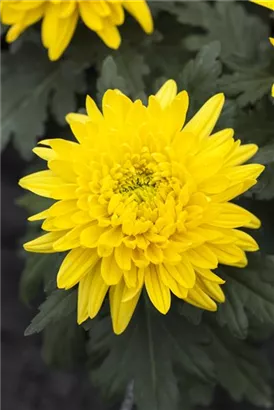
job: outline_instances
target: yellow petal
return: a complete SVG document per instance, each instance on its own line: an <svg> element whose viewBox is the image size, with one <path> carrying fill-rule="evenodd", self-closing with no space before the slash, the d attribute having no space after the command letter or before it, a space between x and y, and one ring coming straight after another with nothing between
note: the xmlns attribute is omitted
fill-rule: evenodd
<svg viewBox="0 0 274 410"><path fill-rule="evenodd" d="M172 103L175 98L177 94L177 85L175 81L170 79L171 80L166 81L156 94L155 96L158 101L163 109L167 107Z"/></svg>
<svg viewBox="0 0 274 410"><path fill-rule="evenodd" d="M77 314L77 323L80 324L86 320L88 320L87 319L89 315L88 308L90 297L90 291L93 277L93 273L89 273L82 278L79 283L78 292Z"/></svg>
<svg viewBox="0 0 274 410"><path fill-rule="evenodd" d="M219 285L220 284L214 283L213 283L204 279L201 279L199 282L201 287L209 296L215 300L220 303L223 303L225 300L225 296L223 291Z"/></svg>
<svg viewBox="0 0 274 410"><path fill-rule="evenodd" d="M186 252L187 256L189 259L190 263L191 263L199 268L208 269L214 269L216 268L218 264L218 260L216 256L206 244L205 244L193 249L191 249Z"/></svg>
<svg viewBox="0 0 274 410"><path fill-rule="evenodd" d="M146 289L150 299L153 304L162 314L166 314L170 308L171 302L171 297L169 288L162 282L157 273L154 266L150 265L145 271L145 283Z"/></svg>
<svg viewBox="0 0 274 410"><path fill-rule="evenodd" d="M76 212L77 208L77 201L75 200L62 200L57 202L50 207L48 211L51 217L62 215L69 213L73 211Z"/></svg>
<svg viewBox="0 0 274 410"><path fill-rule="evenodd" d="M144 268L137 268L137 283L134 285L136 286L130 287L128 289L127 284L124 289L122 301L124 302L128 301L134 297L135 297L137 293L141 290L144 284L144 275L145 271ZM131 271L129 271L127 273L129 278L129 272Z"/></svg>
<svg viewBox="0 0 274 410"><path fill-rule="evenodd" d="M113 254L105 258L104 256L102 259L101 266L101 275L103 279L107 285L115 285L120 281L122 276L123 276L123 272L118 266L116 262Z"/></svg>
<svg viewBox="0 0 274 410"><path fill-rule="evenodd" d="M150 34L153 30L153 22L151 14L148 6L145 0L140 0L130 1L124 0L123 5L128 12L137 20L146 33Z"/></svg>
<svg viewBox="0 0 274 410"><path fill-rule="evenodd" d="M235 244L243 249L243 250L251 252L256 251L260 248L259 247L257 243L250 235L245 232L238 230L233 230L233 234L236 238L236 240Z"/></svg>
<svg viewBox="0 0 274 410"><path fill-rule="evenodd" d="M217 310L217 306L215 302L197 285L195 288L189 290L187 298L185 298L185 301L197 307L207 310L211 311L215 311Z"/></svg>
<svg viewBox="0 0 274 410"><path fill-rule="evenodd" d="M90 120L88 116L84 114L76 113L68 113L65 118L68 124L71 125L71 123L75 122L79 122L83 124L85 124L89 122Z"/></svg>
<svg viewBox="0 0 274 410"><path fill-rule="evenodd" d="M74 117L77 115L81 115L79 114L67 114L66 119L69 124L73 134L79 143L83 143L87 138L88 134L88 130L86 126L86 124L89 120L89 116L83 115L81 120L79 120L79 117Z"/></svg>
<svg viewBox="0 0 274 410"><path fill-rule="evenodd" d="M77 23L78 19L78 10L76 9L70 17L60 19L57 23L56 34L55 41L50 43L48 47L49 49L48 54L51 61L57 60L62 55L64 51L67 47L70 42L76 28Z"/></svg>
<svg viewBox="0 0 274 410"><path fill-rule="evenodd" d="M131 268L131 263L132 249L128 248L123 244L122 243L119 247L115 248L115 259L117 263L118 266L123 270L130 270Z"/></svg>
<svg viewBox="0 0 274 410"><path fill-rule="evenodd" d="M47 11L43 19L42 26L41 34L44 47L49 48L51 44L55 41L55 37L57 32L58 18L58 12L57 14L55 5L50 2L47 5Z"/></svg>
<svg viewBox="0 0 274 410"><path fill-rule="evenodd" d="M258 146L254 144L244 144L246 145L235 146L235 147L231 154L226 157L228 158L225 158L225 165L228 166L232 167L233 166L242 164L255 155L258 150Z"/></svg>
<svg viewBox="0 0 274 410"><path fill-rule="evenodd" d="M134 288L137 286L138 274L138 270L134 264L132 264L130 270L126 271L123 272L123 275L125 283L128 288Z"/></svg>
<svg viewBox="0 0 274 410"><path fill-rule="evenodd" d="M47 161L54 159L55 159L56 155L53 150L48 148L37 147L32 150L38 157L39 157Z"/></svg>
<svg viewBox="0 0 274 410"><path fill-rule="evenodd" d="M27 27L21 23L18 23L9 28L9 29L6 35L6 40L8 43L12 43L13 42L24 32Z"/></svg>
<svg viewBox="0 0 274 410"><path fill-rule="evenodd" d="M91 319L95 317L99 311L101 307L107 292L109 288L104 281L101 275L100 270L100 263L98 263L95 268L94 272L93 273L92 280L90 288L89 300L88 309L89 316Z"/></svg>
<svg viewBox="0 0 274 410"><path fill-rule="evenodd" d="M196 267L195 266L195 270L198 275L203 276L201 277L211 282L214 282L218 284L224 284L225 282L225 281L215 274L210 270L208 269L204 269Z"/></svg>
<svg viewBox="0 0 274 410"><path fill-rule="evenodd" d="M121 39L119 31L115 26L108 25L99 31L96 31L98 35L104 42L107 46L113 49L118 49L120 45L121 41Z"/></svg>
<svg viewBox="0 0 274 410"><path fill-rule="evenodd" d="M94 9L93 5L88 1L80 1L78 2L79 6L79 9L81 17L83 21L86 25L89 28L94 31L101 30L103 29L103 22L102 17L98 15Z"/></svg>
<svg viewBox="0 0 274 410"><path fill-rule="evenodd" d="M274 1L272 0L250 0L254 3L270 9L274 11Z"/></svg>
<svg viewBox="0 0 274 410"><path fill-rule="evenodd" d="M178 263L177 268L183 279L184 283L180 283L188 289L193 287L195 283L196 277L194 269L192 265L187 257L187 255L183 255L181 260L179 264Z"/></svg>
<svg viewBox="0 0 274 410"><path fill-rule="evenodd" d="M108 4L111 11L111 13L109 17L113 24L116 25L120 25L124 23L125 14L122 5L117 2L112 2Z"/></svg>
<svg viewBox="0 0 274 410"><path fill-rule="evenodd" d="M162 262L163 260L163 254L162 249L161 249L156 245L152 243L146 248L145 252L145 256L151 263L156 264L158 264Z"/></svg>
<svg viewBox="0 0 274 410"><path fill-rule="evenodd" d="M159 275L160 279L164 284L166 286L171 290L173 294L182 299L186 297L188 293L188 289L185 288L178 283L170 274L166 269L162 263L161 265L157 266L157 271Z"/></svg>
<svg viewBox="0 0 274 410"><path fill-rule="evenodd" d="M63 261L58 273L57 278L57 284L58 288L63 288L68 289L72 287L78 283L87 273L90 273L97 262L99 258L96 251L94 250L82 248L77 248L70 251Z"/></svg>
<svg viewBox="0 0 274 410"><path fill-rule="evenodd" d="M240 182L246 180L253 180L258 178L265 168L263 165L257 164L249 164L247 165L235 166L229 170L225 171L225 176L231 180L234 183L238 181Z"/></svg>
<svg viewBox="0 0 274 410"><path fill-rule="evenodd" d="M48 162L48 166L49 168L54 174L55 175L59 177L64 181L71 183L76 183L76 180L77 176L73 168L73 163L70 161L66 161L57 159L53 159Z"/></svg>
<svg viewBox="0 0 274 410"><path fill-rule="evenodd" d="M54 175L52 171L46 170L47 171L42 171L34 173L20 179L18 184L23 188L35 193L38 195L50 198L52 198L52 192L63 184L63 182L61 178Z"/></svg>
<svg viewBox="0 0 274 410"><path fill-rule="evenodd" d="M224 104L225 99L223 94L217 94L211 98L207 101L193 118L188 122L184 128L184 132L189 132L199 137L200 141L204 138L208 137L214 128L217 121L219 117Z"/></svg>
<svg viewBox="0 0 274 410"><path fill-rule="evenodd" d="M132 104L131 100L118 90L107 90L104 95L102 103L103 111L104 118L110 123L112 128L116 128L119 129L123 126L126 119L126 116Z"/></svg>
<svg viewBox="0 0 274 410"><path fill-rule="evenodd" d="M99 122L103 120L103 116L101 112L98 108L94 100L89 96L87 96L86 99L86 108L88 115L91 120L95 122Z"/></svg>
<svg viewBox="0 0 274 410"><path fill-rule="evenodd" d="M91 248L95 248L98 244L98 241L101 235L105 230L105 228L102 228L100 227L96 224L93 225L88 227L82 232L80 237L80 241L83 246Z"/></svg>
<svg viewBox="0 0 274 410"><path fill-rule="evenodd" d="M77 226L68 232L53 244L53 248L56 252L58 251L60 252L69 250L80 247L81 245L80 240L80 236L85 226Z"/></svg>
<svg viewBox="0 0 274 410"><path fill-rule="evenodd" d="M116 227L114 228L110 228L106 229L104 233L100 236L98 243L102 245L106 245L110 247L118 247L121 245L123 237L123 233L122 232L121 227Z"/></svg>
<svg viewBox="0 0 274 410"><path fill-rule="evenodd" d="M32 216L27 219L30 221L35 221L42 220L48 217L49 215L49 210L44 210L46 211L43 211Z"/></svg>
<svg viewBox="0 0 274 410"><path fill-rule="evenodd" d="M243 226L255 229L259 228L261 224L258 218L248 211L237 205L232 203L224 203L219 207L220 211L219 215L209 223L214 226L218 226L224 228L235 228Z"/></svg>
<svg viewBox="0 0 274 410"><path fill-rule="evenodd" d="M133 314L139 299L141 292L140 290L132 299L122 302L124 291L125 285L122 279L117 285L111 287L109 297L110 295L110 308L113 328L114 334L121 334L126 328Z"/></svg>
<svg viewBox="0 0 274 410"><path fill-rule="evenodd" d="M217 240L215 244L208 244L208 246L214 253L218 259L219 263L230 265L237 262L243 258L244 252L237 246L231 243L227 245L224 244L218 245Z"/></svg>
<svg viewBox="0 0 274 410"><path fill-rule="evenodd" d="M30 252L45 253L54 253L56 252L54 248L53 247L54 242L61 238L63 236L68 232L66 231L60 231L56 232L51 232L41 236L33 240L28 242L23 245L25 250Z"/></svg>

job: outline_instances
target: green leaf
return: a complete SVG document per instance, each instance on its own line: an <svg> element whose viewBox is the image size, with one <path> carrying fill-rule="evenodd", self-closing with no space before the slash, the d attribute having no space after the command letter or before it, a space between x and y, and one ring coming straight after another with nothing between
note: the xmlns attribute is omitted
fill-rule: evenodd
<svg viewBox="0 0 274 410"><path fill-rule="evenodd" d="M196 406L208 406L213 402L214 394L215 384L202 382L188 375L184 379L180 373L180 375L179 386L181 398L179 408L185 410L196 408Z"/></svg>
<svg viewBox="0 0 274 410"><path fill-rule="evenodd" d="M235 2L217 2L212 4L204 2L185 2L175 8L178 20L182 23L199 27L205 30L206 34L191 35L186 40L186 46L192 50L198 50L205 44L213 40L218 40L221 44L221 49L220 58L230 72L222 77L219 81L219 89L223 91L229 97L236 97L240 106L246 106L249 104L253 104L265 95L269 95L269 98L274 77L272 48L268 41L267 27L258 17L251 14L241 5Z"/></svg>
<svg viewBox="0 0 274 410"><path fill-rule="evenodd" d="M260 148L267 144L273 140L274 127L273 106L269 100L269 98L264 98L263 100L256 104L254 108L246 111L240 110L237 115L237 119L235 127L236 134L241 136L241 140L245 143L249 143L251 142L257 144Z"/></svg>
<svg viewBox="0 0 274 410"><path fill-rule="evenodd" d="M226 287L225 292L228 299L221 308L217 316L218 320L221 325L227 325L233 334L243 338L246 336L248 321L246 312L249 312L262 322L266 322L270 324L274 322L274 262L272 257L258 254L249 255L249 263L247 267L243 269L228 267L221 267L221 275L226 281Z"/></svg>
<svg viewBox="0 0 274 410"><path fill-rule="evenodd" d="M24 256L26 256L26 264L21 277L20 282L20 286L19 291L21 300L25 303L29 305L37 296L39 292L43 285L48 285L49 280L47 278L49 271L54 273L54 277L56 278L59 257L58 254L28 254L24 251Z"/></svg>
<svg viewBox="0 0 274 410"><path fill-rule="evenodd" d="M203 314L203 309L198 309L192 305L189 305L191 304L185 302L179 301L178 304L178 312L182 315L189 321L195 325L199 325L201 323Z"/></svg>
<svg viewBox="0 0 274 410"><path fill-rule="evenodd" d="M66 317L56 323L51 323L44 329L43 333L42 356L46 364L58 368L69 370L76 368L81 363L85 357L85 333L82 327L77 324L76 314L74 313Z"/></svg>
<svg viewBox="0 0 274 410"><path fill-rule="evenodd" d="M268 32L268 27L256 16L247 12L246 8L237 2L230 1L214 3L199 1L193 2L183 2L176 6L172 11L177 17L178 21L184 24L203 29L205 33L193 35L187 39L186 43L187 47L193 50L199 50L203 45L215 40L220 41L222 46L221 53L221 59L230 63L234 59L240 60L246 67L249 63L258 61L260 54L260 43L267 42Z"/></svg>
<svg viewBox="0 0 274 410"><path fill-rule="evenodd" d="M214 371L211 361L206 354L202 345L208 341L203 326L194 326L174 311L165 316L160 314L148 303L139 305L129 326L123 334L118 336L113 335L109 317L91 322L89 349L90 358L95 357L100 353L104 352L103 361L97 369L91 365L91 373L93 381L105 389L109 395L121 394L129 380L134 380L134 394L137 406L143 410L173 410L178 408L179 396L177 371L185 376L191 375L197 380L203 381L214 380ZM123 369L117 374L117 368Z"/></svg>
<svg viewBox="0 0 274 410"><path fill-rule="evenodd" d="M39 46L32 42L25 42L13 53L4 53L2 57L2 120L1 127L3 149L12 136L15 145L25 159L29 159L32 155L32 149L34 146L37 138L43 136L45 131L45 123L48 117L48 104L52 107L52 113L55 120L60 124L65 124L65 115L69 112L77 109L76 93L84 92L85 88L84 77L84 71L72 62L63 59L57 62L53 63L49 61L44 50Z"/></svg>
<svg viewBox="0 0 274 410"><path fill-rule="evenodd" d="M262 98L264 95L269 94L269 99L270 97L271 87L273 83L274 77L274 73L270 73L268 69L259 69L253 68L251 69L247 69L243 72L237 72L230 74L225 75L221 78L219 82L219 86L227 96L232 97L237 97L237 99L239 106L243 107L249 104L253 104Z"/></svg>
<svg viewBox="0 0 274 410"><path fill-rule="evenodd" d="M216 316L218 323L222 326L227 326L231 333L236 337L244 340L247 336L248 330L248 318L245 310L246 296L244 300L242 293L238 293L236 288L235 290L233 284L228 283L228 284L224 286L224 290L226 297L225 303L219 305L217 311Z"/></svg>
<svg viewBox="0 0 274 410"><path fill-rule="evenodd" d="M145 64L143 56L133 51L128 47L124 46L112 56L108 56L103 62L100 76L97 81L97 88L98 92L97 95L98 101L101 101L103 95L106 90L116 88L123 92L134 99L141 98L143 101L145 97L145 87L144 78L149 72L149 67Z"/></svg>
<svg viewBox="0 0 274 410"><path fill-rule="evenodd" d="M102 99L104 94L108 89L112 89L116 88L125 93L127 92L126 83L122 76L118 74L118 69L115 61L112 56L107 56L103 62L100 75L97 81L97 100L100 102Z"/></svg>
<svg viewBox="0 0 274 410"><path fill-rule="evenodd" d="M194 59L189 61L184 68L178 80L179 88L187 90L190 96L190 103L191 105L189 115L192 115L206 100L217 92L217 82L222 70L222 66L219 60L221 48L220 43L221 42L215 41L202 48Z"/></svg>
<svg viewBox="0 0 274 410"><path fill-rule="evenodd" d="M216 378L221 386L226 389L235 401L240 401L245 399L255 405L269 408L272 404L272 393L269 382L269 377L270 369L267 362L260 351L250 346L246 343L232 337L229 332L224 329L218 330L214 321L211 328L212 342L208 349L211 353L211 357L215 364L216 374Z"/></svg>
<svg viewBox="0 0 274 410"><path fill-rule="evenodd" d="M56 290L47 297L46 301L41 304L39 308L40 312L33 318L30 324L25 331L25 336L28 336L32 334L41 332L45 327L51 323L57 322L68 316L68 315L76 310L77 290L74 290L70 292L65 290Z"/></svg>

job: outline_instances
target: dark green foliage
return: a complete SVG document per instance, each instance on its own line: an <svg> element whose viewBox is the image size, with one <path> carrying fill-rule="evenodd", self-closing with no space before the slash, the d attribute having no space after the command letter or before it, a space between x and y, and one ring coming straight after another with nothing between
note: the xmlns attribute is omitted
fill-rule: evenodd
<svg viewBox="0 0 274 410"><path fill-rule="evenodd" d="M245 399L257 405L269 407L271 403L271 390L269 382L269 368L260 351L247 343L236 339L227 330L218 328L213 315L207 315L203 323L196 326L191 324L173 310L166 316L162 316L149 304L144 303L135 313L131 323L127 330L120 336L111 335L111 324L108 317L92 321L89 326L90 337L88 352L91 359L90 366L92 379L95 384L99 385L106 395L113 396L124 390L129 380L134 380L134 391L137 407L141 409L159 410L168 408L180 410L181 402L186 410L194 405L209 405L212 400L214 387L217 383L221 385L228 391L232 398L238 401ZM122 368L123 372L117 372L117 368ZM93 359L100 356L99 362Z"/></svg>
<svg viewBox="0 0 274 410"><path fill-rule="evenodd" d="M249 265L246 269L241 269L226 267L220 268L220 275L227 281L224 287L226 298L226 303L222 304L219 308L216 316L219 323L222 326L226 325L234 336L243 339L247 338L248 332L249 322L255 316L259 322L273 324L274 322L274 261L272 256L267 257L256 254L249 256Z"/></svg>
<svg viewBox="0 0 274 410"><path fill-rule="evenodd" d="M103 93L110 88L118 88L133 99L139 98L143 101L169 78L175 78L179 90L186 89L190 97L189 117L198 110L207 99L218 92L224 92L227 99L216 129L235 128L235 138L245 143L255 143L261 148L251 161L264 164L266 168L258 183L241 199L245 207L261 217L264 226L256 233L263 254L249 254L249 265L244 269L220 267L220 274L226 281L224 287L226 302L218 307L217 313L205 312L173 297L172 311L166 317L158 313L143 297L127 330L121 336L115 336L112 330L107 299L98 317L79 328L76 321L77 288L70 291L56 290L56 277L63 255L38 255L19 252L27 259L20 286L21 299L28 304L32 303L43 288L47 296L25 334L43 332L43 358L51 365L68 368L87 360L92 379L107 397L122 398L129 383L134 380L134 396L138 410L190 410L197 406L213 406L215 386L221 385L235 401L245 400L255 405L270 407L272 395L268 364L259 347L273 334L274 312L274 257L263 252L273 253L274 225L272 221L274 190L274 128L273 101L270 94L274 76L274 50L268 42L269 28L268 12L249 2L152 1L151 6L155 19L156 32L151 36L146 36L132 20L122 27L123 42L119 51L111 51L92 33L80 25L69 48L59 62L50 63L40 43L39 33L30 29L7 51L2 53L2 127L3 149L12 136L15 146L25 158L33 158L31 151L39 137L54 137L65 123L64 115L72 111L82 111L86 94L90 94L100 106ZM18 202L30 216L47 208L53 202L27 193ZM24 242L41 234L39 223L29 224ZM43 167L40 160L33 163L33 171ZM68 127L62 129L70 140L72 136ZM85 355L86 345L88 338L88 360Z"/></svg>
<svg viewBox="0 0 274 410"><path fill-rule="evenodd" d="M189 61L184 68L179 77L178 85L183 89L187 90L190 96L191 108L189 114L190 118L205 101L217 92L217 83L222 71L222 65L219 59L220 58L221 46L220 42L215 41L203 47L198 53L195 59Z"/></svg>
<svg viewBox="0 0 274 410"><path fill-rule="evenodd" d="M85 92L84 72L79 71L76 64L67 60L54 63L48 61L46 54L41 47L32 42L25 42L15 53L3 53L2 58L2 92L3 98L1 131L2 135L2 148L4 148L10 137L13 136L15 145L24 157L28 159L32 157L32 149L35 145L37 138L45 135L45 125L49 114L48 107L50 103L52 113L56 121L61 124L65 123L64 117L68 112L77 110L76 99L76 93Z"/></svg>
<svg viewBox="0 0 274 410"><path fill-rule="evenodd" d="M38 333L42 331L46 326L50 324L58 321L65 318L70 314L76 310L76 302L77 294L76 290L71 291L71 292L63 290L54 290L41 305L39 308L40 312L35 316L28 327L25 331L25 335L28 336L34 333Z"/></svg>
<svg viewBox="0 0 274 410"><path fill-rule="evenodd" d="M59 256L58 254L32 254L27 257L25 268L22 273L20 284L20 296L23 302L27 304L31 304L33 298L38 295L42 287L46 291L51 288L56 289L56 272L58 268Z"/></svg>
<svg viewBox="0 0 274 410"><path fill-rule="evenodd" d="M92 379L110 394L116 393L123 389L127 382L133 378L134 386L135 397L138 408L148 410L157 410L169 408L176 409L179 402L180 392L175 370L194 377L200 383L214 380L214 369L211 360L202 348L203 344L208 343L209 340L204 328L191 325L181 316L173 312L164 317L155 311L150 302L145 301L136 312L133 320L128 329L120 336L111 335L111 325L108 318L94 321L91 325L90 333L89 352L91 356L101 351L109 352L99 369L91 369ZM124 371L117 374L117 363Z"/></svg>
<svg viewBox="0 0 274 410"><path fill-rule="evenodd" d="M85 358L85 334L84 329L79 326L76 322L76 316L74 312L56 323L52 323L46 327L43 333L43 337L42 354L43 358L48 365L63 369L71 369L79 367L79 363L82 363Z"/></svg>
<svg viewBox="0 0 274 410"><path fill-rule="evenodd" d="M216 377L218 383L228 391L234 400L239 401L245 399L256 405L266 407L271 407L272 403L272 394L269 382L269 374L270 368L259 350L252 347L246 343L238 340L232 337L229 332L221 331L212 325L212 342L208 349L215 365Z"/></svg>

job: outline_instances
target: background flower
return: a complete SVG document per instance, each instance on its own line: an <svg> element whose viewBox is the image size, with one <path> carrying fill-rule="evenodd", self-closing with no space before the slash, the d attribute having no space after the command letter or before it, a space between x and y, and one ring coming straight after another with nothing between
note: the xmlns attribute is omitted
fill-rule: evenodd
<svg viewBox="0 0 274 410"><path fill-rule="evenodd" d="M267 8L273 11L274 11L274 1L268 0L265 1L261 0L252 0L252 2ZM272 45L274 46L274 38L272 37L269 38L269 39ZM272 90L272 97L274 97L274 85L273 83Z"/></svg>
<svg viewBox="0 0 274 410"><path fill-rule="evenodd" d="M224 303L225 297L219 285L225 282L212 272L220 263L244 268L247 263L245 251L256 251L259 247L250 235L236 228L259 228L260 222L254 215L229 201L247 190L254 185L264 166L255 164L241 165L256 153L257 147L253 144L242 145L233 139L233 129L225 129L211 135L224 104L224 94L218 94L208 100L195 116L184 125L188 107L188 94L184 91L177 94L176 82L170 80L164 84L155 96L150 96L148 106L144 106L140 100L133 102L118 90L108 90L103 97L102 114L92 99L87 97L87 115L69 114L67 118L78 143L68 142L62 139L41 141L47 148L35 148L34 152L48 162L49 170L35 173L20 179L20 185L39 195L58 200L51 208L29 218L33 221L45 219L42 225L47 234L24 245L25 249L31 252L51 253L70 250L62 264L57 277L58 287L68 289L79 283L78 298L78 323L96 316L109 289L111 312L114 332L119 334L125 329L133 313L144 285L154 306L163 314L167 313L171 304L171 293L197 307L213 311L217 309L215 301Z"/></svg>
<svg viewBox="0 0 274 410"><path fill-rule="evenodd" d="M79 0L43 0L35 1L1 0L1 19L4 24L11 25L6 38L9 43L15 41L26 28L42 19L42 41L44 46L48 49L48 53L50 60L57 60L63 53L72 39L79 18L81 18L87 27L96 32L109 48L117 49L122 41L117 26L123 24L126 10L136 19L147 33L151 33L153 29L153 24L151 15L145 0L103 0L99 1Z"/></svg>

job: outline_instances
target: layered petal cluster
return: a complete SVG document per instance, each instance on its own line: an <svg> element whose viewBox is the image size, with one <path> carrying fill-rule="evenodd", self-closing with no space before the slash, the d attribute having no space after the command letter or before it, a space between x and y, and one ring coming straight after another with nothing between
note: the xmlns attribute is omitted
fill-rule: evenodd
<svg viewBox="0 0 274 410"><path fill-rule="evenodd" d="M274 1L272 0L251 0L252 2L267 8L273 11L274 11ZM270 37L269 39L272 45L274 46L274 37ZM274 97L274 85L273 83L272 90L272 97Z"/></svg>
<svg viewBox="0 0 274 410"><path fill-rule="evenodd" d="M156 94L149 97L148 107L139 100L132 101L118 90L108 90L103 97L101 112L89 96L86 102L87 114L68 114L67 119L77 142L71 142L60 139L44 140L33 150L38 156L47 161L48 169L22 178L19 183L23 187L39 195L57 200L50 208L29 218L30 221L44 220L41 228L48 233L25 244L26 251L47 253L68 251L58 273L57 282L59 288L68 289L78 284L78 323L96 316L108 291L114 332L120 334L128 325L144 286L152 303L161 313L166 314L171 306L171 294L195 306L212 311L217 309L217 302L224 302L225 296L220 286L225 282L213 272L219 263L240 267L246 266L247 262L245 251L256 251L258 246L254 239L238 228L259 228L260 222L253 214L230 201L253 186L264 167L256 164L241 165L256 153L258 147L253 144L242 145L240 140L234 140L232 128L212 133L224 103L224 94L218 94L209 99L191 120L185 123L189 100L186 90L178 93L174 80L168 80Z"/></svg>
<svg viewBox="0 0 274 410"><path fill-rule="evenodd" d="M1 0L1 19L3 24L11 25L6 38L9 43L15 41L26 28L42 19L42 40L44 47L48 49L48 55L51 60L57 60L62 54L72 39L79 18L81 18L87 27L91 30L95 31L108 47L115 49L119 47L121 40L120 34L117 27L124 22L126 10L139 22L145 32L150 33L153 31L153 21L148 7L145 0L36 0Z"/></svg>

